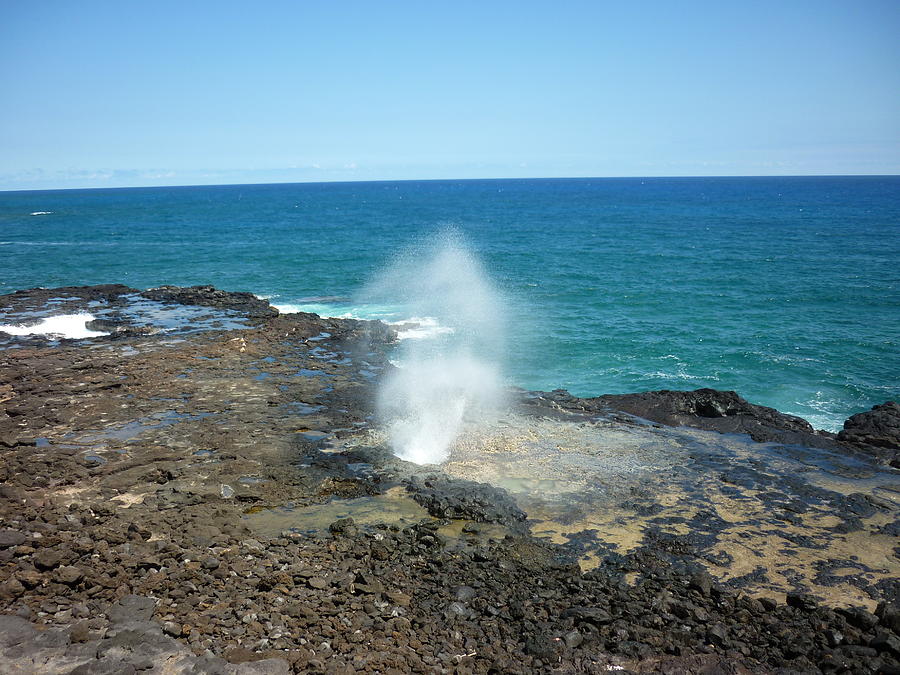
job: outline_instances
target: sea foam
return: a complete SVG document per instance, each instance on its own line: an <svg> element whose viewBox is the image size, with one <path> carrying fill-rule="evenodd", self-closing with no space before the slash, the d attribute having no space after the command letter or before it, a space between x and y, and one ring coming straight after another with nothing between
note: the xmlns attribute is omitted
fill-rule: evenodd
<svg viewBox="0 0 900 675"><path fill-rule="evenodd" d="M39 323L32 325L0 325L0 332L21 336L28 335L45 335L62 338L77 339L104 336L110 333L91 330L86 327L86 323L93 321L95 317L88 313L80 313L76 314L58 315L42 319Z"/></svg>
<svg viewBox="0 0 900 675"><path fill-rule="evenodd" d="M448 326L441 325L439 321L432 317L414 317L403 320L386 322L397 329L397 337L399 340L416 339L426 339L433 338L437 336L454 332L454 329Z"/></svg>

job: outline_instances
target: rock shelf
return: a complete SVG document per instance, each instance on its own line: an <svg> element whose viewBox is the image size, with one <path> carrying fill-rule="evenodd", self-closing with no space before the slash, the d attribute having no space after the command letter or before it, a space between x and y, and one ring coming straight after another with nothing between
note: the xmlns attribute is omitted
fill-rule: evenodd
<svg viewBox="0 0 900 675"><path fill-rule="evenodd" d="M580 400L562 392L518 392L518 404L498 426L464 433L444 466L419 467L392 457L373 419L373 389L387 370L394 331L382 324L277 312L264 301L207 287L150 289L104 286L23 291L0 298L1 324L34 322L50 314L93 313L104 336L70 340L39 335L0 337L0 671L12 673L534 673L664 672L669 673L900 672L900 507L895 403L855 416L837 437L816 432L804 422L746 402L732 392L660 392Z"/></svg>

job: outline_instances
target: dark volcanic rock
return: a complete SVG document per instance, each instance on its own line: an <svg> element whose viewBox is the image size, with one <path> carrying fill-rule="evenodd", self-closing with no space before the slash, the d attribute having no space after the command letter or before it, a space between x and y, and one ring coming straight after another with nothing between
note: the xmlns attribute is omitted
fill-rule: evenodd
<svg viewBox="0 0 900 675"><path fill-rule="evenodd" d="M896 467L900 467L900 405L894 401L875 406L869 411L856 414L845 421L844 426L837 436L838 440L860 450Z"/></svg>
<svg viewBox="0 0 900 675"><path fill-rule="evenodd" d="M59 566L62 562L64 557L62 553L54 549L41 549L34 555L33 560L34 563L37 568L43 570L49 570Z"/></svg>
<svg viewBox="0 0 900 675"><path fill-rule="evenodd" d="M585 622L600 626L611 623L613 619L607 611L601 608L595 607L584 607L576 606L565 610L561 615L561 618L572 618L576 624Z"/></svg>
<svg viewBox="0 0 900 675"><path fill-rule="evenodd" d="M463 519L514 526L523 522L527 518L506 490L481 483L460 479L453 479L434 474L423 478L416 476L409 479L406 483L408 490L413 493L413 499L427 510L433 516L438 518Z"/></svg>
<svg viewBox="0 0 900 675"><path fill-rule="evenodd" d="M267 302L250 293L242 292L227 292L208 285L201 285L189 287L163 286L141 292L142 296L159 302L176 304L208 306L221 309L239 311L252 318L261 319L270 318L278 315L278 311Z"/></svg>
<svg viewBox="0 0 900 675"><path fill-rule="evenodd" d="M2 530L0 533L0 548L6 548L23 544L26 540L26 536L21 532L14 530Z"/></svg>
<svg viewBox="0 0 900 675"><path fill-rule="evenodd" d="M685 426L727 433L749 434L756 442L774 442L837 450L843 449L828 432L818 432L806 421L801 418L781 413L775 409L750 403L733 391L723 391L705 388L692 391L675 391L665 390L616 395L609 394L593 398L579 399L560 389L545 395L565 409L592 412L606 412L616 410L655 422L672 426Z"/></svg>
<svg viewBox="0 0 900 675"><path fill-rule="evenodd" d="M883 602L874 615L862 610L835 611L807 596L792 596L787 604L752 599L732 589L752 576L766 582L765 566L723 585L697 566L697 557L716 566L729 563L710 556L720 534L736 525L711 502L697 501L695 515L677 519L660 512L661 496L648 488L611 501L652 519L640 547L623 555L596 530L570 533L571 545L559 546L528 536L522 512L504 490L405 464L384 448L354 443L369 426L373 386L389 365L380 348L396 335L383 325L295 314L279 315L248 294L168 287L147 292L163 302L186 302L270 317L238 331L211 330L168 342L137 333L113 340L0 350L0 521L0 673L126 673L449 672L729 672L897 672L900 621L895 578L858 587ZM822 503L848 525L889 535L897 530L898 517L887 500L860 493L839 494L776 478L764 464L730 465L705 456L709 477L725 491L744 484L759 492L764 514L752 527L811 548L817 540L785 526L783 514L817 513ZM704 424L758 424L757 429L811 435L808 425L751 405L728 392L668 392L669 418ZM330 510L363 495L380 494L400 482L435 517L503 523L504 527L468 524L461 530L429 518L412 525L363 524L367 505L347 503L347 512ZM610 413L607 399L578 399L556 391L534 399L558 419L584 422L583 410ZM46 299L61 298L60 311L74 311L84 295L127 307L126 287L38 292ZM587 539L600 545L596 568L583 573L574 561ZM860 561L829 560L822 577L849 566L861 581L871 570ZM333 431L327 453L296 436L311 431ZM112 312L103 328L113 331L128 315ZM633 417L612 413L617 423L634 424ZM666 531L668 524L688 528L683 535Z"/></svg>
<svg viewBox="0 0 900 675"><path fill-rule="evenodd" d="M156 605L156 601L152 598L133 595L129 595L124 597L115 605L110 608L107 613L110 621L113 625L126 625L132 622L139 622L148 621L154 612Z"/></svg>
<svg viewBox="0 0 900 675"><path fill-rule="evenodd" d="M699 389L694 391L670 391L666 390L622 395L606 395L598 398L614 408L654 421L670 425L682 425L727 432L748 433L757 441L783 440L784 434L814 434L811 424L800 418L783 414L774 409L749 403L733 391L721 391L710 389Z"/></svg>
<svg viewBox="0 0 900 675"><path fill-rule="evenodd" d="M65 314L85 311L90 303L113 304L119 302L122 296L138 292L138 290L120 284L109 284L92 286L72 286L53 288L37 288L21 290L0 296L0 314L8 315L16 324L33 325L41 322L38 318L26 316L15 318L17 314L43 310L53 306L52 314ZM18 336L17 340L24 343L33 340L35 336Z"/></svg>
<svg viewBox="0 0 900 675"><path fill-rule="evenodd" d="M0 297L0 307L6 308L15 308L25 304L32 306L45 305L49 300L63 298L89 301L94 300L111 300L125 294L138 292L138 290L121 284L105 284L90 286L71 286L52 288L37 288L21 290Z"/></svg>
<svg viewBox="0 0 900 675"><path fill-rule="evenodd" d="M352 536L356 534L358 530L357 526L352 518L343 518L335 521L329 525L329 531L336 536Z"/></svg>
<svg viewBox="0 0 900 675"><path fill-rule="evenodd" d="M105 332L109 333L112 337L127 337L147 335L151 335L159 331L152 326L147 325L141 326L134 326L118 321L107 319L95 319L85 323L85 327L90 330Z"/></svg>
<svg viewBox="0 0 900 675"><path fill-rule="evenodd" d="M290 671L290 664L282 659L272 658L260 659L250 663L233 665L220 658L208 655L196 656L152 622L133 623L127 629L110 632L105 638L96 640L83 640L72 631L58 630L40 630L21 617L4 615L0 619L0 667L4 673L31 673L38 675L65 673L72 675L127 675L139 672L158 673L219 673L223 675L287 675Z"/></svg>
<svg viewBox="0 0 900 675"><path fill-rule="evenodd" d="M786 599L788 606L807 611L813 611L818 607L818 603L814 597L808 594L796 593L788 593Z"/></svg>

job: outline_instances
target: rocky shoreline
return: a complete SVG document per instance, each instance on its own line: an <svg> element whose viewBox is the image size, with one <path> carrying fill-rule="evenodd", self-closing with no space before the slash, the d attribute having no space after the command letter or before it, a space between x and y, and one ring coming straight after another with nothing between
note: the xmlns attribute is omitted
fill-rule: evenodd
<svg viewBox="0 0 900 675"><path fill-rule="evenodd" d="M686 426L726 433L745 433L758 442L771 442L868 455L895 468L900 468L900 406L895 402L887 402L851 416L838 434L815 429L804 419L782 413L772 408L749 403L733 391L701 389L693 391L656 391L619 395L605 395L588 399L575 398L561 389L548 394L566 408L587 412L612 409L670 426Z"/></svg>
<svg viewBox="0 0 900 675"><path fill-rule="evenodd" d="M95 314L92 329L110 334L79 341L0 335L0 453L0 663L5 673L559 672L900 672L898 464L900 409L892 402L852 417L839 435L816 432L802 420L751 404L729 391L661 392L579 399L564 392L521 392L516 419L525 419L530 440L565 429L632 440L643 450L651 442L685 453L664 469L691 489L652 490L640 467L657 457L640 453L626 496L607 490L622 531L634 532L634 546L603 537L602 528L570 527L562 544L538 535L541 506L522 492L481 481L485 467L462 461L443 467L417 467L391 456L373 429L372 390L386 370L394 332L382 324L276 312L265 300L206 287L137 290L120 285L22 291L0 298L3 323L38 320L41 312ZM770 558L758 558L744 575L733 546L742 539L761 549L770 542L789 565L776 574ZM843 604L819 592L829 586L859 591ZM493 454L508 467L515 451L502 448ZM863 541L878 557L853 554ZM752 519L733 505L753 503ZM566 512L569 525L590 514ZM703 508L684 511L693 499Z"/></svg>

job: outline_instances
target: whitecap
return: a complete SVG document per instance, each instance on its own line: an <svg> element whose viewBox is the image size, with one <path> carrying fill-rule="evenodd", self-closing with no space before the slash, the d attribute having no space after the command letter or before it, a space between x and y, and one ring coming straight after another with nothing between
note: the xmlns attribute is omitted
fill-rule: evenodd
<svg viewBox="0 0 900 675"><path fill-rule="evenodd" d="M793 400L793 406L800 406L800 409L787 409L785 413L805 418L814 428L832 432L839 432L843 426L844 418L840 413L842 401L838 397L830 396L825 391L816 391L813 396L805 400Z"/></svg>
<svg viewBox="0 0 900 675"><path fill-rule="evenodd" d="M404 320L388 322L390 325L398 328L398 339L402 340L411 339L429 339L444 334L449 334L454 332L453 328L441 325L437 320L431 317L412 317Z"/></svg>
<svg viewBox="0 0 900 675"><path fill-rule="evenodd" d="M349 303L352 299L347 296L324 295L322 296L309 296L301 298L297 302L307 304L314 303Z"/></svg>
<svg viewBox="0 0 900 675"><path fill-rule="evenodd" d="M35 216L48 215L55 213L51 211L36 211L30 213L31 216Z"/></svg>
<svg viewBox="0 0 900 675"><path fill-rule="evenodd" d="M45 335L62 338L75 339L104 336L110 333L90 330L86 327L86 323L92 321L95 317L88 313L77 313L79 314L58 315L45 318L36 324L27 326L21 325L0 325L0 331L13 335L21 336L28 335Z"/></svg>
<svg viewBox="0 0 900 675"><path fill-rule="evenodd" d="M326 305L320 304L308 304L281 303L271 305L282 314L307 313L311 313L316 314L323 318L360 318L352 315L352 312L338 312Z"/></svg>
<svg viewBox="0 0 900 675"><path fill-rule="evenodd" d="M323 318L332 318L366 320L387 320L399 316L396 306L369 304L351 305L339 302L332 303L328 302L306 302L302 301L291 303L280 303L271 305L283 314L288 314L302 312L314 313Z"/></svg>
<svg viewBox="0 0 900 675"><path fill-rule="evenodd" d="M289 304L272 304L272 307L278 310L282 314L286 314L297 313L301 311L299 305Z"/></svg>

